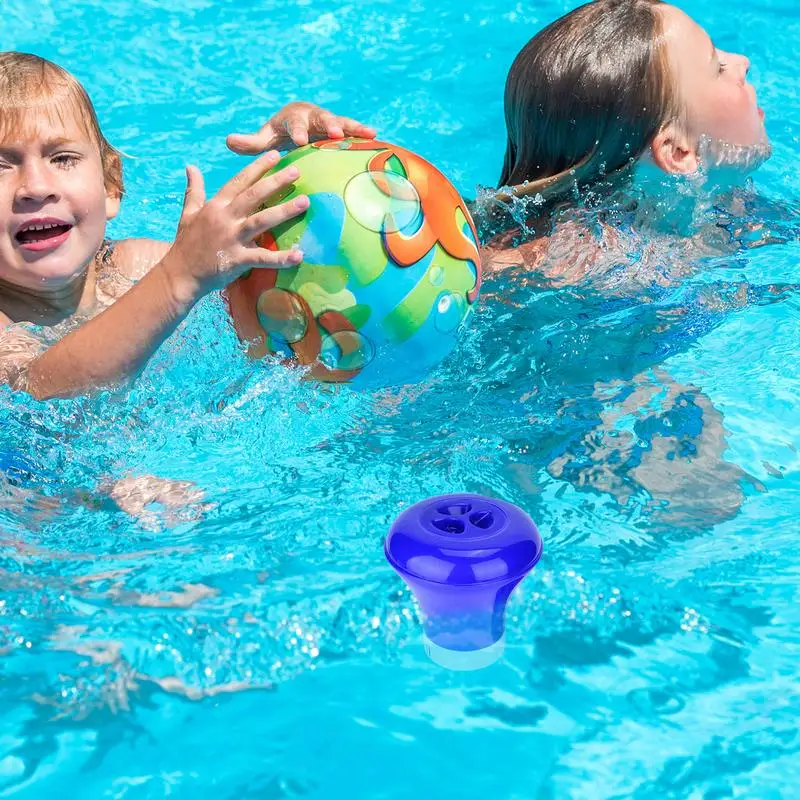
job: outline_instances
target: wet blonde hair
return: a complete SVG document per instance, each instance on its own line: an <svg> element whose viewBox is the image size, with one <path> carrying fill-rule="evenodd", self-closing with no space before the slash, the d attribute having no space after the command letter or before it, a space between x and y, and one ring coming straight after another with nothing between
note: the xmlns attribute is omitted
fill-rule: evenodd
<svg viewBox="0 0 800 800"><path fill-rule="evenodd" d="M25 129L28 122L26 118L31 110L44 110L55 115L62 121L69 118L75 119L82 127L89 138L100 150L105 185L108 195L122 197L124 190L121 153L109 143L102 132L92 103L85 89L75 77L54 63L33 54L8 51L0 53L0 137L6 138Z"/></svg>
<svg viewBox="0 0 800 800"><path fill-rule="evenodd" d="M672 78L664 40L661 0L595 0L561 17L532 38L515 59L506 81L505 114L508 137L505 160L498 186L512 186L515 195L543 194L544 198L561 196L575 186L588 186L625 169L643 154L656 134L670 122L681 122L682 110Z"/></svg>

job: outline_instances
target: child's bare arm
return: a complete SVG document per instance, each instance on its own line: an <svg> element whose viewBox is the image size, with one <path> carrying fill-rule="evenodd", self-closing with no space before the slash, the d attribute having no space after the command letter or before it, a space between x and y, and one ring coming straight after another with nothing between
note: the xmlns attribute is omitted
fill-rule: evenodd
<svg viewBox="0 0 800 800"><path fill-rule="evenodd" d="M19 383L26 367L43 349L43 344L22 325L16 324L6 315L0 311L0 385L9 385L16 387Z"/></svg>
<svg viewBox="0 0 800 800"><path fill-rule="evenodd" d="M304 211L308 205L307 198L299 198L255 213L271 196L297 179L298 171L291 167L266 178L261 176L278 162L278 153L270 152L250 164L223 187L217 196L207 203L199 170L189 168L186 198L176 241L165 257L135 285L109 308L29 362L24 377L26 390L38 399L72 395L101 386L105 386L135 375L203 295L223 287L251 268L265 267L276 268L296 266L303 257L299 251L274 252L256 246L253 241L263 232Z"/></svg>

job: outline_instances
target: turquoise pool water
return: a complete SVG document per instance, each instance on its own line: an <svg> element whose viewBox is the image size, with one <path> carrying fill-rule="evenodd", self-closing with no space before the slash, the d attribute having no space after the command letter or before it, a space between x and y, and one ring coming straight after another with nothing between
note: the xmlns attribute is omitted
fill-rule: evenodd
<svg viewBox="0 0 800 800"><path fill-rule="evenodd" d="M796 58L800 16L790 0L711 0L684 4L725 49L748 53L775 154L742 193L743 212L734 220L709 207L705 219L737 233L743 245L723 257L686 253L679 240L624 233L629 258L605 277L566 287L494 276L455 354L419 386L368 394L303 385L293 371L245 362L217 298L200 305L130 391L41 405L0 390L0 444L23 455L36 480L0 479L0 797L407 798L789 797L800 779L798 556L800 333L797 152L800 123ZM307 98L375 124L383 135L439 164L467 196L497 178L503 149L501 87L514 54L538 28L575 4L567 2L295 2L72 0L4 0L2 47L33 51L62 63L86 83L109 138L125 151L128 195L112 234L169 237L179 216L185 162L198 163L215 190L241 165L224 147L225 133L251 130L288 99ZM416 606L380 549L392 518L427 495L462 490L500 496L525 508L541 526L546 554L510 603L507 656L493 667L469 675L440 670L424 657ZM105 501L102 487L130 473L191 482L203 490L186 508L153 503L131 515Z"/></svg>

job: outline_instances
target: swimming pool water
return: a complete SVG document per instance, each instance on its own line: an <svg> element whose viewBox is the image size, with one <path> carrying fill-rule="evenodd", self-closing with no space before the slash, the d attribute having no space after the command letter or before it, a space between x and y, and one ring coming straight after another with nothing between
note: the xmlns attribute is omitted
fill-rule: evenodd
<svg viewBox="0 0 800 800"><path fill-rule="evenodd" d="M600 278L561 288L543 281L489 277L480 306L454 355L424 383L372 394L302 384L291 370L245 362L216 297L203 302L130 390L44 404L0 390L0 449L26 461L0 479L0 797L406 798L415 794L444 798L791 797L798 782L800 505L799 411L798 183L795 159L800 131L795 43L800 37L800 14L789 0L683 3L723 48L748 54L775 150L743 195L748 209L728 226L752 244L768 229L776 243L708 258L684 254L679 241L624 234L629 259ZM213 192L242 164L223 144L227 132L251 130L287 100L309 99L373 123L384 137L430 158L468 195L496 181L503 151L502 86L513 56L534 32L575 4L430 1L234 2L230 0L36 0L4 0L3 47L37 52L71 69L87 85L107 134L126 154L127 197L111 234L169 237L178 221L186 161L200 165ZM537 521L545 540L544 558L511 600L506 658L472 675L444 671L426 659L416 605L382 554L382 540L399 511L427 495L465 490L502 497L523 507ZM120 512L103 488L131 473L176 480L188 506L149 494Z"/></svg>

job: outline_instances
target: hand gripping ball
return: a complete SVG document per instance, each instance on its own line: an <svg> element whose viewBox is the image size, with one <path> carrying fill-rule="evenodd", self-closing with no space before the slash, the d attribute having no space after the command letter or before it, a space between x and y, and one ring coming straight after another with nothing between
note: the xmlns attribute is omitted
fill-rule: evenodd
<svg viewBox="0 0 800 800"><path fill-rule="evenodd" d="M318 142L293 150L272 171L295 164L301 176L271 201L277 203L305 193L311 202L307 212L260 236L258 245L279 251L298 245L305 255L301 265L287 270L253 269L226 288L225 295L236 332L255 359L273 353L309 367L309 376L324 381L387 385L415 379L441 361L454 348L457 333L476 301L481 283L481 269L476 230L465 203L450 182L435 167L410 151L380 141L351 139Z"/></svg>

